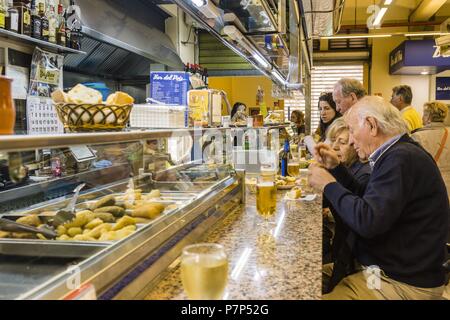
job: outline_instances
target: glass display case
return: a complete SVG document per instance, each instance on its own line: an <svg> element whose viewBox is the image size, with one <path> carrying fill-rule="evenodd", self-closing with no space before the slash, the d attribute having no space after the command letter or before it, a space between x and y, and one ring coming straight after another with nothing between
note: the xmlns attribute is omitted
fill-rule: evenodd
<svg viewBox="0 0 450 320"><path fill-rule="evenodd" d="M72 134L53 136L16 136L0 137L0 299L66 299L78 289L86 285L93 287L99 299L132 299L142 297L157 279L179 255L183 247L194 242L208 229L245 201L243 175L225 156L208 157L208 142L205 133L199 134L190 129L110 133ZM74 188L84 184L72 212L70 207ZM222 135L225 142L229 130L215 130L215 137Z"/></svg>

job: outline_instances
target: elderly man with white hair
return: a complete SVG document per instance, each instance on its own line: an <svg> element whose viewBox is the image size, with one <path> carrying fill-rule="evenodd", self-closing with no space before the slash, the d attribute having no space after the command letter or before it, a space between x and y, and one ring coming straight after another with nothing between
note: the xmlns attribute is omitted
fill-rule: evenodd
<svg viewBox="0 0 450 320"><path fill-rule="evenodd" d="M343 78L336 83L334 89L333 94L333 98L336 104L336 108L338 112L344 115L360 100L366 96L366 91L362 83L356 79L348 78Z"/></svg>
<svg viewBox="0 0 450 320"><path fill-rule="evenodd" d="M361 187L340 162L334 151L326 144L316 145L316 159L321 165L313 166L310 170L310 184L315 188L322 191L355 238L353 252L357 266L357 271L343 279L324 299L441 299L444 290L445 276L443 265L446 258L446 245L449 216L449 204L444 183L438 168L432 157L408 136L408 130L399 111L389 103L379 97L366 97L359 101L348 113L345 118L350 130L350 140L361 158L368 158L373 172L366 188Z"/></svg>

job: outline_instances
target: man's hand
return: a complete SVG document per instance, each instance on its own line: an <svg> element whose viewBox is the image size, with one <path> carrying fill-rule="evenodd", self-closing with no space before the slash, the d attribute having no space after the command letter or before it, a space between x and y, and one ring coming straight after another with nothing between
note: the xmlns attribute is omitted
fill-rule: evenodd
<svg viewBox="0 0 450 320"><path fill-rule="evenodd" d="M340 162L336 152L328 145L324 143L320 143L315 146L314 158L315 156L316 161L325 167L326 169L331 170L335 168L339 165Z"/></svg>
<svg viewBox="0 0 450 320"><path fill-rule="evenodd" d="M311 165L309 169L309 182L310 186L317 190L321 191L323 194L323 192L325 188L328 184L336 182L336 179L325 169L321 167L315 165Z"/></svg>

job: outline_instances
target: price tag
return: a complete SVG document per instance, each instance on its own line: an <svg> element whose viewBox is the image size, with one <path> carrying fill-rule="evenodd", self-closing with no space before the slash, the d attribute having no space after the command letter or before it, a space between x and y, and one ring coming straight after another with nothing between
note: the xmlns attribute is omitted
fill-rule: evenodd
<svg viewBox="0 0 450 320"><path fill-rule="evenodd" d="M69 147L70 150L77 162L82 162L94 159L96 158L96 156L90 148L85 145L81 145L83 146L73 146Z"/></svg>
<svg viewBox="0 0 450 320"><path fill-rule="evenodd" d="M73 291L64 298L64 300L97 300L96 289L95 291L95 286L91 284L87 284L85 285L84 285L78 289Z"/></svg>

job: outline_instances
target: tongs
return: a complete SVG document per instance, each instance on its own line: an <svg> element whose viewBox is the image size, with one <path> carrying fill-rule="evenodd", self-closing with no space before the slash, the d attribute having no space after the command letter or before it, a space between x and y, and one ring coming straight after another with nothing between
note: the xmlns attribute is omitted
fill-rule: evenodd
<svg viewBox="0 0 450 320"><path fill-rule="evenodd" d="M80 185L74 190L74 195L66 208L59 210L54 216L51 222L52 226L56 228L59 226L71 221L75 219L76 215L75 214L75 207L79 194L80 191L84 188L86 184L84 183Z"/></svg>
<svg viewBox="0 0 450 320"><path fill-rule="evenodd" d="M57 238L57 234L52 230L46 227L44 227L38 228L23 224L8 219L2 218L0 218L0 229L4 231L11 232L23 232L37 234L41 234L45 237L51 239Z"/></svg>

